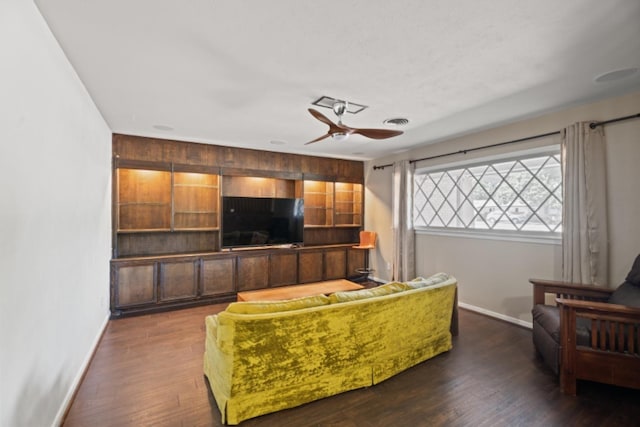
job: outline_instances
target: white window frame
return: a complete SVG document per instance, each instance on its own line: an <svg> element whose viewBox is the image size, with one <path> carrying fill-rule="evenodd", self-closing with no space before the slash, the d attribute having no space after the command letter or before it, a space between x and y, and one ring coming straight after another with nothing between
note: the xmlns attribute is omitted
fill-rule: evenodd
<svg viewBox="0 0 640 427"><path fill-rule="evenodd" d="M417 235L431 235L482 239L508 241L543 244L561 245L561 232L520 230L479 229L471 228L460 228L441 226L414 226ZM516 160L523 160L531 157L560 154L560 144L555 144L547 146L490 156L461 161L416 168L414 177L424 174L458 169ZM415 214L412 208L412 220ZM412 193L415 191L412 186ZM415 194L411 194L412 199Z"/></svg>

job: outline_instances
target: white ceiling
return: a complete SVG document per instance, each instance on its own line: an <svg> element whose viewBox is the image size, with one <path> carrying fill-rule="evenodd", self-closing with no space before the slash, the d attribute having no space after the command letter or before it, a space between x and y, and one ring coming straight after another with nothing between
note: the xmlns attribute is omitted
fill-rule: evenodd
<svg viewBox="0 0 640 427"><path fill-rule="evenodd" d="M309 1L283 0L262 1L204 0L35 0L42 13L113 132L269 150L365 160L579 104L640 89L640 72L624 79L596 84L593 77L617 69L640 66L640 0L550 0L524 1L503 0ZM344 122L354 127L386 128L382 120L399 116L411 120L400 137L377 141L356 135L343 142L327 139L309 146L303 144L327 132L327 127L306 112L322 94L370 106L358 115L345 114ZM334 121L332 110L315 107Z"/></svg>

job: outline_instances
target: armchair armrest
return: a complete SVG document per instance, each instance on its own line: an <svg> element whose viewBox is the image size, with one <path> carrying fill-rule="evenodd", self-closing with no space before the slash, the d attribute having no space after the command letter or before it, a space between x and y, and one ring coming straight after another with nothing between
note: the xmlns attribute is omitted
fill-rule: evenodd
<svg viewBox="0 0 640 427"><path fill-rule="evenodd" d="M533 294L534 304L545 304L545 293L554 293L557 298L598 301L606 301L610 296L614 290L609 288L598 286L588 285L561 281L537 279L530 279L529 282L533 284L534 288Z"/></svg>
<svg viewBox="0 0 640 427"><path fill-rule="evenodd" d="M560 382L562 393L576 395L576 379L584 379L636 388L640 388L640 308L594 301L556 298L560 311L560 339L562 364L560 375ZM577 318L585 318L590 320L589 335L589 342L578 343L577 334Z"/></svg>
<svg viewBox="0 0 640 427"><path fill-rule="evenodd" d="M558 305L571 307L578 312L582 314L593 313L590 315L586 315L583 317L594 318L599 318L598 314L602 314L604 316L618 316L629 319L631 321L636 322L640 321L640 308L604 302L559 298L555 298Z"/></svg>

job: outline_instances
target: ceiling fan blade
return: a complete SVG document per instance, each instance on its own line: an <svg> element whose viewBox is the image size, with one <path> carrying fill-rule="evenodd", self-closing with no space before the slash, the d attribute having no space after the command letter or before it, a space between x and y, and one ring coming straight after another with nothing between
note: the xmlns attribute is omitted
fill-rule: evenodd
<svg viewBox="0 0 640 427"><path fill-rule="evenodd" d="M328 134L338 133L342 132L346 132L350 133L352 129L340 123L335 123L318 111L313 109L307 109L315 118L329 126L329 130Z"/></svg>
<svg viewBox="0 0 640 427"><path fill-rule="evenodd" d="M313 116L318 120L326 124L330 127L334 126L335 124L324 115L318 111L314 109L309 108L308 110L311 114Z"/></svg>
<svg viewBox="0 0 640 427"><path fill-rule="evenodd" d="M403 134L403 131L380 129L352 128L341 123L341 121L334 123L324 115L317 110L309 108L308 111L312 116L321 122L329 126L329 131L324 135L305 144L306 145L319 141L333 135L340 134L350 135L351 134L359 134L372 139L384 139L394 137Z"/></svg>
<svg viewBox="0 0 640 427"><path fill-rule="evenodd" d="M403 134L403 131L384 129L363 129L353 128L353 134L360 134L366 137L373 139L384 139L394 137Z"/></svg>
<svg viewBox="0 0 640 427"><path fill-rule="evenodd" d="M317 142L326 138L330 136L332 134L328 133L326 134L321 136L313 140L306 143L304 144L307 145Z"/></svg>

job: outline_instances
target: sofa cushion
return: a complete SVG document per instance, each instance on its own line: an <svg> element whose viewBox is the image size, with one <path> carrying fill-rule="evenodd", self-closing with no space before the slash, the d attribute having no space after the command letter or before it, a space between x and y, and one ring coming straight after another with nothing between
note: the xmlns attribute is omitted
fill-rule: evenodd
<svg viewBox="0 0 640 427"><path fill-rule="evenodd" d="M272 313L289 311L325 305L329 304L329 298L324 295L318 295L314 296L311 296L279 301L258 301L234 302L229 305L226 310L227 312L240 314L249 314Z"/></svg>
<svg viewBox="0 0 640 427"><path fill-rule="evenodd" d="M393 282L373 288L354 291L335 292L329 296L330 303L336 303L359 300L369 298L391 294L404 291L411 288L404 283L396 282Z"/></svg>
<svg viewBox="0 0 640 427"><path fill-rule="evenodd" d="M628 274L625 280L630 283L637 286L640 286L640 255L638 255L635 260L632 267L631 271Z"/></svg>
<svg viewBox="0 0 640 427"><path fill-rule="evenodd" d="M449 275L445 273L437 273L427 278L418 277L406 283L410 288L414 289L436 285L444 282L450 279Z"/></svg>
<svg viewBox="0 0 640 427"><path fill-rule="evenodd" d="M608 302L614 304L618 304L633 307L640 307L640 286L633 285L633 284L627 281L618 287L611 295Z"/></svg>

